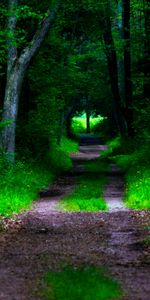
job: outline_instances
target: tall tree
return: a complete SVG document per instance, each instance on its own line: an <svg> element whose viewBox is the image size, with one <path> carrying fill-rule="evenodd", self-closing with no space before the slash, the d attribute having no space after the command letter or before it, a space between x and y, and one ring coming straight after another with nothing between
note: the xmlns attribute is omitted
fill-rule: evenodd
<svg viewBox="0 0 150 300"><path fill-rule="evenodd" d="M150 87L149 83L150 73L150 59L149 55L150 51L150 5L149 1L145 0L143 2L144 6L144 10L145 32L145 41L144 62L144 73L145 77L144 90L144 97L147 99L149 99L150 93Z"/></svg>
<svg viewBox="0 0 150 300"><path fill-rule="evenodd" d="M15 142L16 124L18 111L19 99L23 81L26 71L32 59L40 47L49 29L53 24L58 7L59 1L56 2L54 8L47 10L47 15L43 21L39 24L39 28L37 30L28 46L23 49L20 55L19 55L17 47L16 34L17 18L17 14L18 0L9 0L8 7L8 15L9 13L8 22L8 47L7 70L7 80L5 94L3 114L2 121L6 121L11 120L11 124L5 126L2 132L1 139L1 146L2 150L7 156L9 161L14 162L15 156Z"/></svg>
<svg viewBox="0 0 150 300"><path fill-rule="evenodd" d="M132 136L134 135L133 124L133 113L132 94L132 88L131 69L131 42L130 23L130 0L123 0L123 27L124 47L124 73L125 85L124 83L125 89L125 98L126 114L127 128L128 132L128 136Z"/></svg>
<svg viewBox="0 0 150 300"><path fill-rule="evenodd" d="M124 135L125 131L125 128L123 116L121 106L121 99L119 90L119 86L118 81L119 83L118 75L118 71L117 56L114 42L112 34L112 27L111 20L109 15L108 14L105 18L105 25L103 38L104 38L105 47L105 51L107 58L109 72L113 99L113 108L114 118L116 122L116 125L121 134Z"/></svg>

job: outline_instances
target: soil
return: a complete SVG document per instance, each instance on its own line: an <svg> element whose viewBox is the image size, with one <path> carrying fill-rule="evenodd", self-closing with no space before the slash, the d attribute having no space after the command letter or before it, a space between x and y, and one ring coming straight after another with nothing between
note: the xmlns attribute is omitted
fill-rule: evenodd
<svg viewBox="0 0 150 300"><path fill-rule="evenodd" d="M41 277L50 269L58 269L61 263L71 264L75 266L88 265L104 266L112 277L117 279L121 284L124 294L122 299L129 300L150 300L150 247L145 243L145 239L148 235L148 225L150 225L150 213L147 211L134 211L126 209L122 200L124 187L122 173L117 167L113 165L108 177L109 182L105 189L104 194L109 207L109 211L93 213L88 212L68 213L59 211L57 205L63 195L70 193L74 185L75 177L80 173L84 172L84 161L96 158L100 150L106 148L100 145L86 146L82 145L78 154L72 152L71 156L74 161L74 167L71 173L63 176L58 179L54 186L41 193L41 198L34 204L33 209L23 214L16 217L16 220L4 219L2 223L5 230L1 231L0 236L0 300L41 300L38 290L41 286Z"/></svg>

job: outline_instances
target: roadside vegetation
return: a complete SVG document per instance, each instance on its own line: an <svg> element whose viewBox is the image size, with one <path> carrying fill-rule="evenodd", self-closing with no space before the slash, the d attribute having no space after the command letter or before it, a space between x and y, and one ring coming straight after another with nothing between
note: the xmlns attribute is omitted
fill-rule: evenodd
<svg viewBox="0 0 150 300"><path fill-rule="evenodd" d="M121 167L125 174L125 202L129 208L138 209L150 209L150 166L150 162L149 149L148 144L144 144L139 147L139 143L137 143L133 140L129 139L122 139L118 137L108 142L108 149L103 152L101 158L107 158L112 159Z"/></svg>
<svg viewBox="0 0 150 300"><path fill-rule="evenodd" d="M42 299L47 300L57 300L55 299L64 300L76 300L78 299L87 300L91 299L98 300L120 299L121 295L121 289L118 283L109 277L104 270L97 268L93 266L76 268L70 267L66 267L61 270L56 272L52 271L47 274L44 279L44 285L45 287L41 293L42 295Z"/></svg>
<svg viewBox="0 0 150 300"><path fill-rule="evenodd" d="M65 171L69 170L72 166L72 162L69 157L68 152L77 151L78 147L77 143L63 136L61 146L53 145L50 154L48 153L44 158L37 160L31 159L22 161L18 160L15 165L11 165L7 163L1 155L0 164L0 184L1 188L0 197L0 215L9 216L13 214L16 214L24 210L29 208L32 204L38 197L39 192L44 188L50 185L54 180L56 176Z"/></svg>

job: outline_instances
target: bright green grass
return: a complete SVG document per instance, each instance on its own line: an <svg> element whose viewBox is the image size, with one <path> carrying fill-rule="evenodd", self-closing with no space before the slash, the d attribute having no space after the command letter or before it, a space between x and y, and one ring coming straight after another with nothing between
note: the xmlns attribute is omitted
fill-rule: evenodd
<svg viewBox="0 0 150 300"><path fill-rule="evenodd" d="M147 160L147 164L142 159L145 159L144 157L141 159L141 156L139 152L134 152L133 154L127 155L121 155L116 157L115 159L118 164L124 169L125 173L126 189L125 196L125 200L129 208L138 209L150 209L150 166Z"/></svg>
<svg viewBox="0 0 150 300"><path fill-rule="evenodd" d="M126 177L127 183L126 196L126 200L129 207L137 209L150 209L150 169L142 168L139 170L140 169L130 170Z"/></svg>
<svg viewBox="0 0 150 300"><path fill-rule="evenodd" d="M64 137L60 148L56 144L51 148L51 152L47 158L43 157L43 161L46 159L48 161L35 163L30 164L18 162L13 166L8 166L4 161L2 157L0 157L0 215L8 216L19 213L24 210L29 208L33 202L38 196L39 191L48 186L53 180L56 174L69 170L72 166L72 162L67 153L73 151L78 151L78 144Z"/></svg>
<svg viewBox="0 0 150 300"><path fill-rule="evenodd" d="M72 129L75 134L84 133L86 132L86 115L85 113L83 114L82 115L78 117L74 117L72 121ZM91 116L90 121L91 133L93 129L97 124L98 124L102 123L104 119L104 117L100 116L95 117Z"/></svg>
<svg viewBox="0 0 150 300"><path fill-rule="evenodd" d="M80 176L77 180L75 188L72 194L67 196L62 199L60 206L60 208L66 211L93 211L106 210L107 206L105 201L102 195L103 193L104 186L106 183L106 178L103 174L99 175L99 174L96 175L91 173L85 176Z"/></svg>
<svg viewBox="0 0 150 300"><path fill-rule="evenodd" d="M49 272L46 277L44 281L45 285L45 289L43 289L42 296L44 300L113 300L120 299L121 295L121 289L118 283L110 278L104 271L95 267L80 268L66 267L61 271L53 272Z"/></svg>
<svg viewBox="0 0 150 300"><path fill-rule="evenodd" d="M29 164L20 162L18 162L13 166L9 166L5 163L3 158L0 156L0 215L10 216L10 215L19 213L24 210L29 208L32 203L38 196L39 191L48 186L53 180L56 174L69 170L72 166L72 162L69 157L68 152L74 151L78 151L78 144L64 137L62 143L61 147L54 145L51 150L47 158L43 157L43 161L36 163Z"/></svg>
<svg viewBox="0 0 150 300"><path fill-rule="evenodd" d="M141 145L141 147L136 150L137 145L136 145L134 140L129 139L122 139L118 137L113 140L107 143L108 149L101 154L101 159L106 158L113 160L124 170L125 174L125 182L126 186L125 193L125 200L128 207L134 209L150 209L150 162L149 149L149 145Z"/></svg>
<svg viewBox="0 0 150 300"><path fill-rule="evenodd" d="M5 170L1 170L0 181L0 215L10 216L10 215L18 213L23 210L27 209L38 196L38 192L49 184L53 180L53 176L51 171L43 167L27 165L20 162L18 162L15 166L7 167L7 171Z"/></svg>

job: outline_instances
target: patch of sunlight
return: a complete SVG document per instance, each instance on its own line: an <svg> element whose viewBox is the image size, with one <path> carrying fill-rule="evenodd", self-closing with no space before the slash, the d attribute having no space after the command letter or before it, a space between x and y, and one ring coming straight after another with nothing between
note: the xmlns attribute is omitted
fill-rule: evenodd
<svg viewBox="0 0 150 300"><path fill-rule="evenodd" d="M73 132L77 134L80 133L85 133L86 131L86 115L84 112L83 114L79 116L75 116L72 121L72 126ZM92 115L91 114L90 121L91 132L95 126L101 123L102 123L105 118L100 115L96 116L96 117Z"/></svg>

